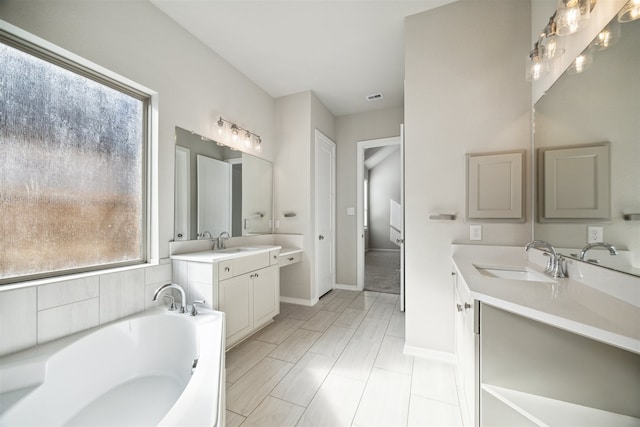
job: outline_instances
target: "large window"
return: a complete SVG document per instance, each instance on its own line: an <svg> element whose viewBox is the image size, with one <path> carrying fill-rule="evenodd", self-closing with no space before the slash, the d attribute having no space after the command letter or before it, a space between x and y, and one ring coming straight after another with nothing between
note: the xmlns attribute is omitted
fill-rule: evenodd
<svg viewBox="0 0 640 427"><path fill-rule="evenodd" d="M4 34L0 32L0 247L0 283L4 283L145 262L146 258L146 169L148 96L85 67Z"/></svg>

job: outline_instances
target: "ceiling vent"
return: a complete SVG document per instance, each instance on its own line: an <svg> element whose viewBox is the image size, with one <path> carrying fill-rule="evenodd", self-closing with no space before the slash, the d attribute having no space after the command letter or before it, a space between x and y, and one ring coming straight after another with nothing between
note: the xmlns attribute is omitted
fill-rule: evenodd
<svg viewBox="0 0 640 427"><path fill-rule="evenodd" d="M372 101L379 100L383 98L383 94L380 92L372 94L366 96L367 101Z"/></svg>

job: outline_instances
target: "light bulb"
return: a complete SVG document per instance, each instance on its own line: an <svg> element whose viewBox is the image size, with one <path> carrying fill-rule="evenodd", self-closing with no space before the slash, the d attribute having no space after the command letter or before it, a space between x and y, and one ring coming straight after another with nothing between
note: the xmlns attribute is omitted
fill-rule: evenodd
<svg viewBox="0 0 640 427"><path fill-rule="evenodd" d="M614 45L619 41L620 37L620 25L617 21L613 21L599 33L592 44L592 47L597 50L604 50Z"/></svg>
<svg viewBox="0 0 640 427"><path fill-rule="evenodd" d="M251 135L248 131L245 133L245 137L244 141L245 145L247 148L251 147Z"/></svg>
<svg viewBox="0 0 640 427"><path fill-rule="evenodd" d="M560 0L560 5L557 11L556 20L557 30L557 34L561 36L572 34L585 27L590 19L591 5L591 0Z"/></svg>
<svg viewBox="0 0 640 427"><path fill-rule="evenodd" d="M573 74L578 74L583 72L588 69L591 65L593 61L592 57L588 52L584 52L577 57L572 64L567 70L568 73Z"/></svg>
<svg viewBox="0 0 640 427"><path fill-rule="evenodd" d="M535 81L540 79L544 75L548 74L548 62L545 60L544 49L536 42L533 49L530 53L526 60L526 81Z"/></svg>
<svg viewBox="0 0 640 427"><path fill-rule="evenodd" d="M232 137L233 141L236 141L239 133L238 128L234 123L231 127Z"/></svg>
<svg viewBox="0 0 640 427"><path fill-rule="evenodd" d="M218 130L218 134L219 136L223 136L224 132L224 122L221 117L220 117L218 121L217 120Z"/></svg>
<svg viewBox="0 0 640 427"><path fill-rule="evenodd" d="M258 136L256 140L255 147L255 149L257 152L261 152L261 138Z"/></svg>

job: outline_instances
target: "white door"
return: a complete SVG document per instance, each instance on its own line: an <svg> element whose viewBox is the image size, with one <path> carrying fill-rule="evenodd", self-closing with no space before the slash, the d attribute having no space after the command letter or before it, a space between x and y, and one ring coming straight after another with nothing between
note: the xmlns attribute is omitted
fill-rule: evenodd
<svg viewBox="0 0 640 427"><path fill-rule="evenodd" d="M316 130L315 143L315 251L315 273L317 296L321 296L333 289L335 285L335 154L336 148L335 143L320 132Z"/></svg>
<svg viewBox="0 0 640 427"><path fill-rule="evenodd" d="M211 237L217 237L221 232L231 232L231 218L230 214L231 198L231 167L229 163L204 156L198 154L197 159L197 233L200 238L205 231L210 233Z"/></svg>
<svg viewBox="0 0 640 427"><path fill-rule="evenodd" d="M176 188L175 192L176 196L175 201L175 240L190 240L191 224L190 218L191 212L190 205L191 201L190 192L190 149L179 146L176 146L175 152L176 156L175 165L175 184Z"/></svg>
<svg viewBox="0 0 640 427"><path fill-rule="evenodd" d="M404 228L404 207L405 203L404 198L404 125L401 123L400 138L400 192L401 218L400 222L401 224L400 235L398 239L398 244L400 248L400 308L403 313L405 310L405 254L404 235L405 237Z"/></svg>

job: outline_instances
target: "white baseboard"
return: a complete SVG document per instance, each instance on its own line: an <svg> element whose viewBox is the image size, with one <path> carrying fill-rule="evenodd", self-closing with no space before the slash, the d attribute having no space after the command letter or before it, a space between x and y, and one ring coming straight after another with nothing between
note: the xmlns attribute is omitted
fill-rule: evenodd
<svg viewBox="0 0 640 427"><path fill-rule="evenodd" d="M315 305L318 301L318 299L310 300L295 298L281 296L280 299L281 302L290 303L300 305L311 306Z"/></svg>
<svg viewBox="0 0 640 427"><path fill-rule="evenodd" d="M435 360L455 365L456 361L455 354L451 353L433 350L421 347L411 346L405 344L403 351L404 355L408 355L422 358Z"/></svg>
<svg viewBox="0 0 640 427"><path fill-rule="evenodd" d="M347 290L351 290L358 291L357 285L335 284L335 289Z"/></svg>

